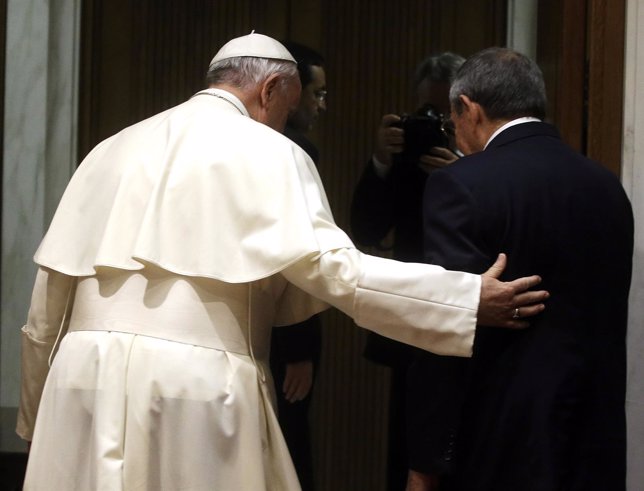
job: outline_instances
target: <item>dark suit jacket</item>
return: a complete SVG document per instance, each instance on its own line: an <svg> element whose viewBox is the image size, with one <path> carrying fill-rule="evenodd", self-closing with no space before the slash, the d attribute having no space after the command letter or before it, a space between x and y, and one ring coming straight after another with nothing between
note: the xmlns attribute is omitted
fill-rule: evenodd
<svg viewBox="0 0 644 491"><path fill-rule="evenodd" d="M483 273L501 251L509 254L505 280L537 273L543 277L542 287L551 292L545 312L533 319L530 329L517 331L478 327L460 432L456 444L456 481L453 490L496 491L624 490L625 486L625 340L633 242L633 219L630 204L619 181L612 173L566 146L553 127L544 123L525 123L506 129L491 142L486 150L460 159L453 165L433 173L427 182L424 202L425 250L428 261L448 268Z"/></svg>

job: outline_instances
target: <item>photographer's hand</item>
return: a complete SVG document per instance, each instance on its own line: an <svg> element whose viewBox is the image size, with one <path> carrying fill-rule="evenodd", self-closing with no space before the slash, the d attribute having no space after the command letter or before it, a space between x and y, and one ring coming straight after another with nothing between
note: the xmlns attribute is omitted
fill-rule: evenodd
<svg viewBox="0 0 644 491"><path fill-rule="evenodd" d="M433 147L431 150L431 154L427 155L422 155L420 158L419 165L425 172L430 173L434 170L451 164L459 158L452 150L444 147Z"/></svg>
<svg viewBox="0 0 644 491"><path fill-rule="evenodd" d="M400 121L400 116L393 114L387 114L382 117L380 125L378 128L376 138L376 147L374 155L380 163L389 166L393 164L391 154L402 152L404 142L403 131L400 127L391 126Z"/></svg>

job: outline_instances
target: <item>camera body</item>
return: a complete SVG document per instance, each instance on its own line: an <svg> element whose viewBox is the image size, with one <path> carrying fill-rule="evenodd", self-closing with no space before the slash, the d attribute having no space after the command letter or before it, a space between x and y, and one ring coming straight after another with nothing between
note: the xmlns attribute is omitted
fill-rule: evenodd
<svg viewBox="0 0 644 491"><path fill-rule="evenodd" d="M445 147L449 148L450 144L449 139L442 130L443 118L442 114L431 104L425 104L413 114L402 114L400 121L394 125L404 130L404 148L402 153L398 154L397 158L404 162L408 162L414 164L418 163L421 155L425 155L430 153L430 149L434 147Z"/></svg>

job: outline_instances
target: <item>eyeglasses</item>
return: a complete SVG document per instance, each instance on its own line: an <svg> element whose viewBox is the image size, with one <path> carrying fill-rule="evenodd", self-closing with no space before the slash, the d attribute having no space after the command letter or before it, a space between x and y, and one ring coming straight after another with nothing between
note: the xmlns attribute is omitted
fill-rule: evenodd
<svg viewBox="0 0 644 491"><path fill-rule="evenodd" d="M327 90L317 90L314 92L314 96L318 102L326 102L327 96Z"/></svg>

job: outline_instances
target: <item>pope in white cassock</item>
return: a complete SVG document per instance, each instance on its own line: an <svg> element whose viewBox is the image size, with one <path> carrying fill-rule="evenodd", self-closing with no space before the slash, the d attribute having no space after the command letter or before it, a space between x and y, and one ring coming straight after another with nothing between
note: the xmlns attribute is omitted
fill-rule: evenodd
<svg viewBox="0 0 644 491"><path fill-rule="evenodd" d="M209 87L184 103L130 127L100 143L81 164L65 192L52 223L35 256L38 269L27 324L23 327L22 390L17 433L31 443L25 490L296 490L300 488L274 413L267 360L271 326L297 323L332 305L351 316L357 324L384 335L441 354L470 356L476 323L521 328L527 323L515 317L519 306L522 318L540 312L547 292L526 292L540 280L536 276L503 283L497 280L502 264L482 276L453 272L429 265L405 264L361 254L335 224L314 165L300 148L279 133L300 96L299 80L293 58L279 42L257 33L231 40L215 55L208 72Z"/></svg>

